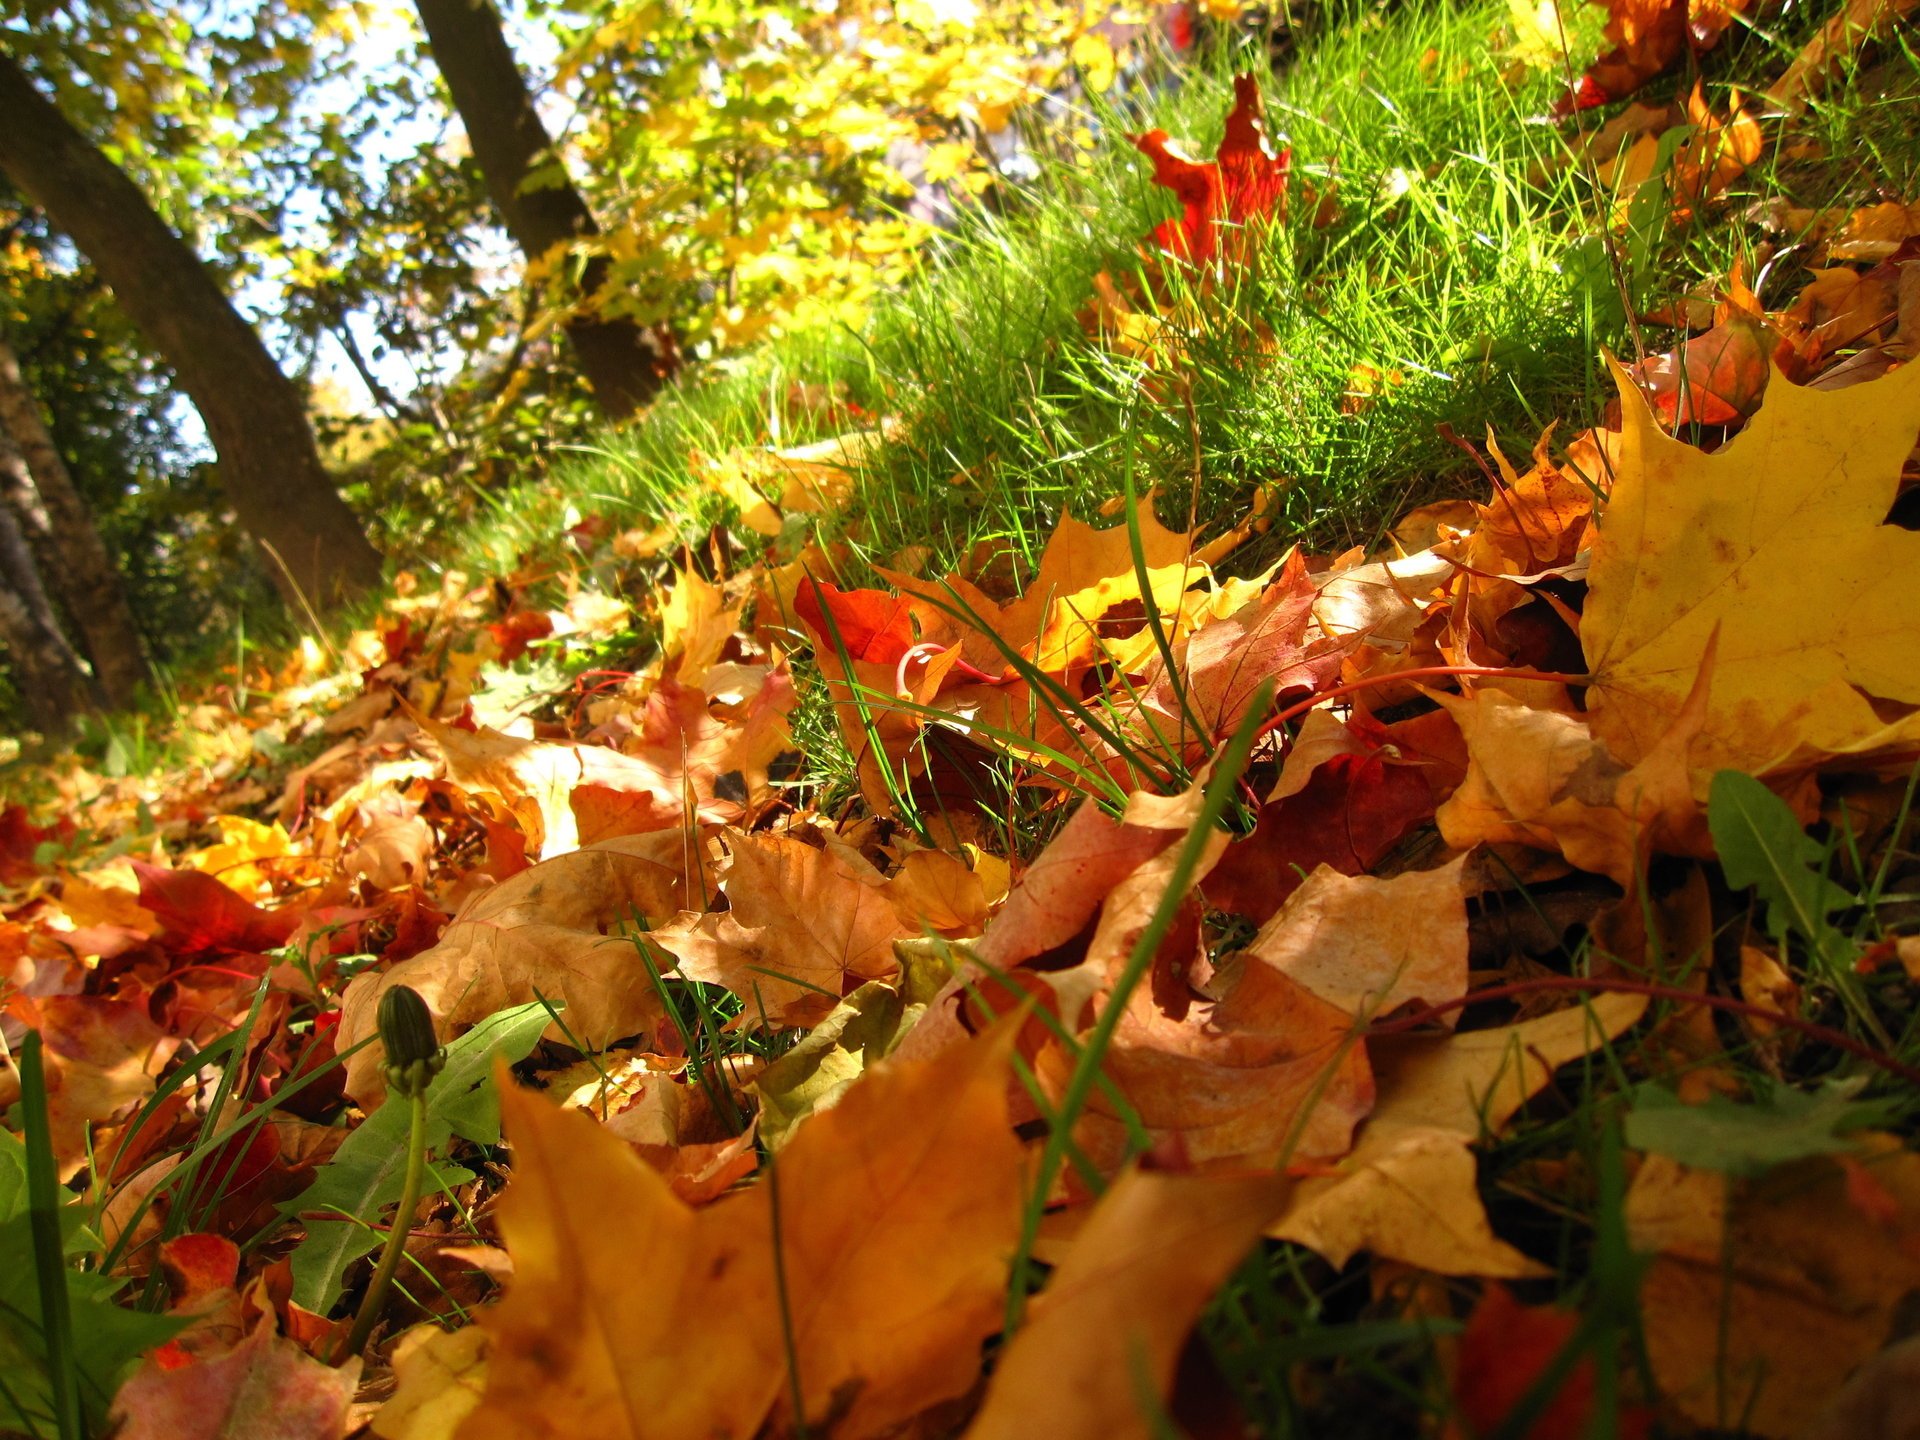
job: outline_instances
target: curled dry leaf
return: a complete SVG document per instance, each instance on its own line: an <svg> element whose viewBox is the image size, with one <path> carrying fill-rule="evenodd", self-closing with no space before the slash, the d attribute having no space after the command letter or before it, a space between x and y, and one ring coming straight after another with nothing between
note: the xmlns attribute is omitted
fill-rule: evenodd
<svg viewBox="0 0 1920 1440"><path fill-rule="evenodd" d="M356 976L344 993L337 1045L342 1051L375 1034L380 996L393 985L410 985L427 1002L443 1041L463 1032L495 1012L537 1000L536 992L565 1005L569 1030L600 1047L652 1029L662 1018L656 987L635 942L619 933L639 917L657 925L684 908L689 892L679 868L679 835L666 833L612 840L545 861L481 892L449 925L437 945L385 970ZM347 1090L364 1109L373 1110L385 1096L380 1047L370 1044L347 1057Z"/></svg>

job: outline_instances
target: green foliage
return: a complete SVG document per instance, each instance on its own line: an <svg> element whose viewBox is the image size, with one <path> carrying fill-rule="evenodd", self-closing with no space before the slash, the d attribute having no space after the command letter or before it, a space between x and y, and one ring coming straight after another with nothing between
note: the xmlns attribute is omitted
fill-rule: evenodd
<svg viewBox="0 0 1920 1440"><path fill-rule="evenodd" d="M339 1298L349 1266L381 1245L383 1234L373 1227L379 1216L400 1198L406 1164L407 1106L388 1102L354 1130L308 1189L284 1207L289 1214L325 1212L348 1218L308 1222L306 1238L293 1251L294 1300L314 1313L327 1314ZM516 1063L530 1053L552 1018L546 1005L535 1003L496 1013L448 1046L446 1065L427 1090L426 1142L429 1152L440 1149L456 1134L477 1145L495 1145L500 1139L499 1100L492 1083L495 1062ZM432 1185L447 1190L474 1177L465 1168L443 1162L430 1165Z"/></svg>
<svg viewBox="0 0 1920 1440"><path fill-rule="evenodd" d="M1738 888L1751 887L1766 906L1768 925L1778 942L1791 933L1806 941L1821 957L1843 965L1850 942L1830 923L1830 912L1853 903L1854 897L1826 877L1826 848L1805 833L1791 809L1759 781L1735 771L1721 771L1712 780L1708 813L1712 836L1729 884Z"/></svg>
<svg viewBox="0 0 1920 1440"><path fill-rule="evenodd" d="M1829 1082L1811 1093L1783 1085L1774 1086L1756 1103L1740 1103L1717 1093L1698 1104L1687 1104L1659 1085L1644 1085L1637 1088L1625 1124L1625 1140L1634 1149L1666 1155L1690 1166L1738 1176L1756 1176L1773 1167L1811 1156L1849 1152L1853 1147L1852 1132L1887 1123L1894 1109L1885 1102L1860 1101L1863 1079Z"/></svg>
<svg viewBox="0 0 1920 1440"><path fill-rule="evenodd" d="M20 1139L0 1128L0 1426L36 1437L59 1435L48 1343L42 1327L42 1291L30 1201L29 1148ZM165 1342L183 1326L182 1320L134 1311L114 1302L123 1281L84 1266L99 1257L99 1238L86 1227L87 1203L70 1197L56 1212L70 1325L71 1365L87 1433L98 1433L120 1381L144 1351Z"/></svg>

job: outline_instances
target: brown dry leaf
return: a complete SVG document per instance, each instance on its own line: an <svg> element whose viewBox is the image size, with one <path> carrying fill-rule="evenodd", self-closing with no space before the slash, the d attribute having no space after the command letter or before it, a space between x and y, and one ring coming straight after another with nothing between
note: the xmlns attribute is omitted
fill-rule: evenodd
<svg viewBox="0 0 1920 1440"><path fill-rule="evenodd" d="M1606 458L1592 431L1574 438L1564 463L1554 462L1550 450L1553 427L1540 436L1532 453L1533 467L1518 474L1489 434L1488 448L1504 480L1491 504L1474 506L1478 519L1464 548L1463 558L1472 568L1494 574L1530 575L1571 562L1587 536L1596 490L1606 478Z"/></svg>
<svg viewBox="0 0 1920 1440"><path fill-rule="evenodd" d="M1150 975L1134 991L1114 1032L1105 1067L1154 1141L1174 1147L1190 1163L1274 1164L1284 1157L1325 1157L1348 1150L1354 1125L1371 1107L1374 1092L1365 1052L1347 1012L1322 1000L1263 961L1249 960L1225 983L1219 998L1207 998L1191 987L1204 958L1198 902L1189 896L1153 963ZM1118 974L1162 897L1179 854L1170 847L1142 864L1107 895L1085 962L1070 974L1085 974L1103 993ZM1098 1165L1113 1167L1126 1150L1126 1129L1106 1099L1097 1092L1075 1134L1083 1152ZM1064 1047L1050 1038L1032 1064L1048 1095L1058 1098L1073 1064ZM1214 835L1201 875L1225 847L1225 833ZM1102 994L1086 1023L1090 1026L1106 1001ZM1070 1015L1068 1027L1084 1032Z"/></svg>
<svg viewBox="0 0 1920 1440"><path fill-rule="evenodd" d="M1798 114L1812 98L1822 93L1830 79L1860 50L1885 38L1914 7L1917 0L1848 0L1799 54L1769 92L1767 98L1789 114Z"/></svg>
<svg viewBox="0 0 1920 1440"><path fill-rule="evenodd" d="M538 860L549 860L579 848L579 828L571 800L576 788L589 785L645 797L659 818L655 829L678 823L680 795L656 770L607 746L537 741L484 727L471 733L417 715L416 720L444 754L449 778L465 789L497 793L511 805Z"/></svg>
<svg viewBox="0 0 1920 1440"><path fill-rule="evenodd" d="M1508 1026L1467 1032L1442 1038L1382 1036L1369 1043L1380 1091L1393 1097L1392 1122L1398 1126L1448 1128L1471 1138L1499 1133L1517 1111L1547 1086L1558 1067L1588 1054L1637 1023L1648 1007L1646 996L1602 993L1588 1003Z"/></svg>
<svg viewBox="0 0 1920 1440"><path fill-rule="evenodd" d="M362 876L372 890L385 892L425 881L436 842L434 830L411 804L398 812L392 809L374 810L353 848L343 855L339 864L345 874Z"/></svg>
<svg viewBox="0 0 1920 1440"><path fill-rule="evenodd" d="M987 966L1005 970L1067 943L1089 925L1106 897L1120 881L1178 840L1176 831L1116 823L1096 803L1082 803L1062 829L1020 877L975 950Z"/></svg>
<svg viewBox="0 0 1920 1440"><path fill-rule="evenodd" d="M1353 1154L1341 1163L1339 1175L1303 1181L1285 1215L1267 1231L1272 1238L1301 1243L1338 1268L1362 1251L1437 1274L1511 1278L1538 1277L1552 1272L1493 1235L1478 1189L1476 1163L1469 1138L1455 1130L1398 1126L1376 1111Z"/></svg>
<svg viewBox="0 0 1920 1440"><path fill-rule="evenodd" d="M1255 956L1321 998L1359 1018L1380 1018L1412 1000L1437 1005L1464 995L1467 983L1468 939L1463 878L1465 855L1437 869L1384 879L1368 876L1348 877L1325 865L1316 869L1246 947L1246 955Z"/></svg>
<svg viewBox="0 0 1920 1440"><path fill-rule="evenodd" d="M1645 1157L1629 1189L1625 1209L1630 1239L1637 1250L1656 1254L1640 1290L1647 1350L1668 1400L1699 1425L1743 1428L1764 1436L1797 1436L1836 1394L1850 1372L1885 1343L1903 1298L1920 1284L1920 1159L1889 1136L1867 1137L1856 1159L1893 1201L1892 1215L1871 1222L1848 1206L1848 1168L1830 1156L1800 1161L1748 1182L1689 1168L1659 1155Z"/></svg>
<svg viewBox="0 0 1920 1440"><path fill-rule="evenodd" d="M450 1038L499 1010L535 1000L535 991L566 1005L567 1027L597 1047L649 1030L661 1019L658 997L645 962L632 941L616 932L639 917L658 924L685 908L688 896L678 865L679 836L667 834L612 840L542 862L482 892L454 918L436 946L384 970L356 976L344 994L338 1044L342 1050L375 1033L379 997L391 985L409 985L428 1003L442 1039ZM348 1094L369 1111L385 1096L382 1050L368 1045L346 1059Z"/></svg>
<svg viewBox="0 0 1920 1440"><path fill-rule="evenodd" d="M1435 695L1456 721L1466 741L1470 762L1467 777L1436 812L1442 836L1456 850L1482 843L1516 843L1565 856L1572 864L1627 885L1651 852L1712 856L1711 843L1693 785L1693 739L1705 719L1709 680L1703 672L1686 707L1672 717L1671 728L1629 769L1592 737L1582 717L1527 707L1503 691L1483 688L1463 697Z"/></svg>
<svg viewBox="0 0 1920 1440"><path fill-rule="evenodd" d="M152 1092L155 1077L175 1047L141 1005L82 995L55 995L33 1002L32 1022L44 1038L48 1123L60 1181L69 1180L89 1161L88 1138L93 1124L108 1121L145 1099Z"/></svg>
<svg viewBox="0 0 1920 1440"><path fill-rule="evenodd" d="M1008 1033L977 1037L920 1065L892 1063L866 1076L796 1135L777 1160L783 1271L775 1278L773 1188L764 1183L695 1212L676 1199L653 1171L583 1114L559 1111L503 1081L502 1108L516 1166L497 1214L516 1268L503 1301L480 1319L490 1338L486 1398L459 1429L460 1440L533 1440L589 1434L600 1440L745 1440L766 1425L792 1427L780 1296L783 1282L807 1428L848 1440L880 1435L926 1408L965 1393L979 1376L981 1343L1001 1325L1007 1259L1018 1237L1024 1160L1006 1111Z"/></svg>
<svg viewBox="0 0 1920 1440"><path fill-rule="evenodd" d="M680 971L690 978L724 986L743 998L747 1024L808 1025L819 1021L844 997L867 981L888 979L899 971L892 944L921 932L902 923L883 880L868 867L857 869L843 848L818 848L796 838L729 831L723 837L727 852L717 883L730 902L730 910L687 919L655 933L654 939L680 961Z"/></svg>
<svg viewBox="0 0 1920 1440"><path fill-rule="evenodd" d="M1735 768L1754 773L1920 747L1920 610L1911 603L1909 577L1920 560L1920 538L1884 523L1920 423L1920 365L1910 365L1871 382L1831 392L1799 387L1774 377L1759 413L1727 447L1710 455L1663 434L1647 402L1616 367L1624 422L1612 496L1594 548L1580 637L1596 682L1588 697L1594 737L1629 765L1650 754L1684 707L1710 640L1719 633L1711 697L1691 758L1699 769Z"/></svg>
<svg viewBox="0 0 1920 1440"><path fill-rule="evenodd" d="M1103 1195L1010 1344L1001 1351L981 1408L965 1440L1132 1440L1162 1433L1149 1422L1142 1391L1164 1399L1170 1389L1180 1351L1199 1313L1285 1200L1291 1183L1281 1175L1203 1177L1128 1171Z"/></svg>
<svg viewBox="0 0 1920 1440"><path fill-rule="evenodd" d="M1378 1100L1354 1150L1334 1175L1301 1181L1286 1212L1267 1232L1305 1245L1339 1266L1361 1251L1437 1273L1524 1279L1545 1269L1492 1234L1479 1193L1472 1144L1484 1133L1498 1133L1516 1111L1550 1082L1555 1069L1626 1031L1646 1010L1643 996L1602 995L1589 1008L1577 1007L1521 1024L1439 1038L1381 1037L1372 1042Z"/></svg>

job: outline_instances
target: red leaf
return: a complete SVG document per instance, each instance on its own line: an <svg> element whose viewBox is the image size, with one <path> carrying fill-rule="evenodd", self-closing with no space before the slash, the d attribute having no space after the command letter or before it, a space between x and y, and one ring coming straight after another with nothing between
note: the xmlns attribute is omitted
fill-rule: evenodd
<svg viewBox="0 0 1920 1440"><path fill-rule="evenodd" d="M1737 314L1699 335L1689 338L1671 353L1649 357L1631 371L1659 415L1671 426L1683 424L1723 425L1738 424L1758 409L1769 377L1769 359L1775 347L1775 336L1760 320Z"/></svg>
<svg viewBox="0 0 1920 1440"><path fill-rule="evenodd" d="M226 1237L205 1233L189 1233L161 1243L159 1258L170 1287L173 1302L176 1307L190 1305L208 1295L235 1286L241 1257L237 1246Z"/></svg>
<svg viewBox="0 0 1920 1440"><path fill-rule="evenodd" d="M1316 866L1324 863L1349 876L1364 873L1407 833L1433 816L1436 800L1420 766L1388 763L1382 755L1341 754L1319 766L1301 791L1263 807L1255 833L1232 845L1202 887L1209 904L1264 924Z"/></svg>
<svg viewBox="0 0 1920 1440"><path fill-rule="evenodd" d="M1234 76L1235 104L1227 119L1224 137L1213 162L1192 161L1171 148L1166 132L1156 129L1134 137L1134 145L1153 161L1155 183L1172 190L1183 206L1182 217L1156 226L1152 239L1177 258L1208 265L1222 252L1221 224L1244 228L1283 214L1290 150L1271 157L1263 145L1258 86L1253 74ZM1245 257L1245 242L1235 247L1237 259Z"/></svg>
<svg viewBox="0 0 1920 1440"><path fill-rule="evenodd" d="M39 845L54 840L68 842L76 832L72 818L64 818L54 826L36 827L29 821L27 809L19 804L11 804L0 810L0 882L18 883L39 872L41 867L34 861Z"/></svg>
<svg viewBox="0 0 1920 1440"><path fill-rule="evenodd" d="M499 663L510 663L525 654L531 642L550 637L554 631L551 615L543 611L527 610L515 612L485 627L499 645Z"/></svg>
<svg viewBox="0 0 1920 1440"><path fill-rule="evenodd" d="M1549 1306L1522 1306L1503 1285L1490 1281L1462 1333L1453 1394L1458 1413L1479 1437L1495 1434L1579 1329L1578 1315ZM1523 1440L1583 1440L1589 1432L1596 1384L1591 1356L1582 1356L1563 1380L1547 1406L1525 1433ZM1615 1434L1627 1440L1639 1440L1649 1431L1650 1415L1635 1406L1619 1412Z"/></svg>
<svg viewBox="0 0 1920 1440"><path fill-rule="evenodd" d="M916 643L911 624L910 599L881 590L842 590L830 583L808 579L798 587L794 608L814 632L821 647L834 654L842 644L851 660L895 665ZM832 614L832 626L827 625L827 613Z"/></svg>
<svg viewBox="0 0 1920 1440"><path fill-rule="evenodd" d="M251 904L216 878L198 871L168 869L136 861L132 864L140 882L140 906L157 916L165 928L163 938L168 947L183 953L217 950L256 953L284 945L298 925L300 917L291 910L267 912Z"/></svg>

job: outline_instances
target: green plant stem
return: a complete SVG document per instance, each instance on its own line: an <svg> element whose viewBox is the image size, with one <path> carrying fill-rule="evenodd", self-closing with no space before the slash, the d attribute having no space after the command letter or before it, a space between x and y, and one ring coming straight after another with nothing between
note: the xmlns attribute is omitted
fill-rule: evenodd
<svg viewBox="0 0 1920 1440"><path fill-rule="evenodd" d="M59 1440L80 1440L83 1435L77 1371L73 1354L70 1307L59 1221L59 1188L50 1135L40 1032L29 1031L20 1049L19 1060L30 1229L40 1306L47 1375Z"/></svg>
<svg viewBox="0 0 1920 1440"><path fill-rule="evenodd" d="M384 1306L386 1296L404 1253L405 1241L421 1194L426 1166L426 1086L421 1086L409 1097L410 1113L407 1166L400 1198L377 1269L364 1296L352 1328L333 1360L336 1367L362 1352Z"/></svg>

